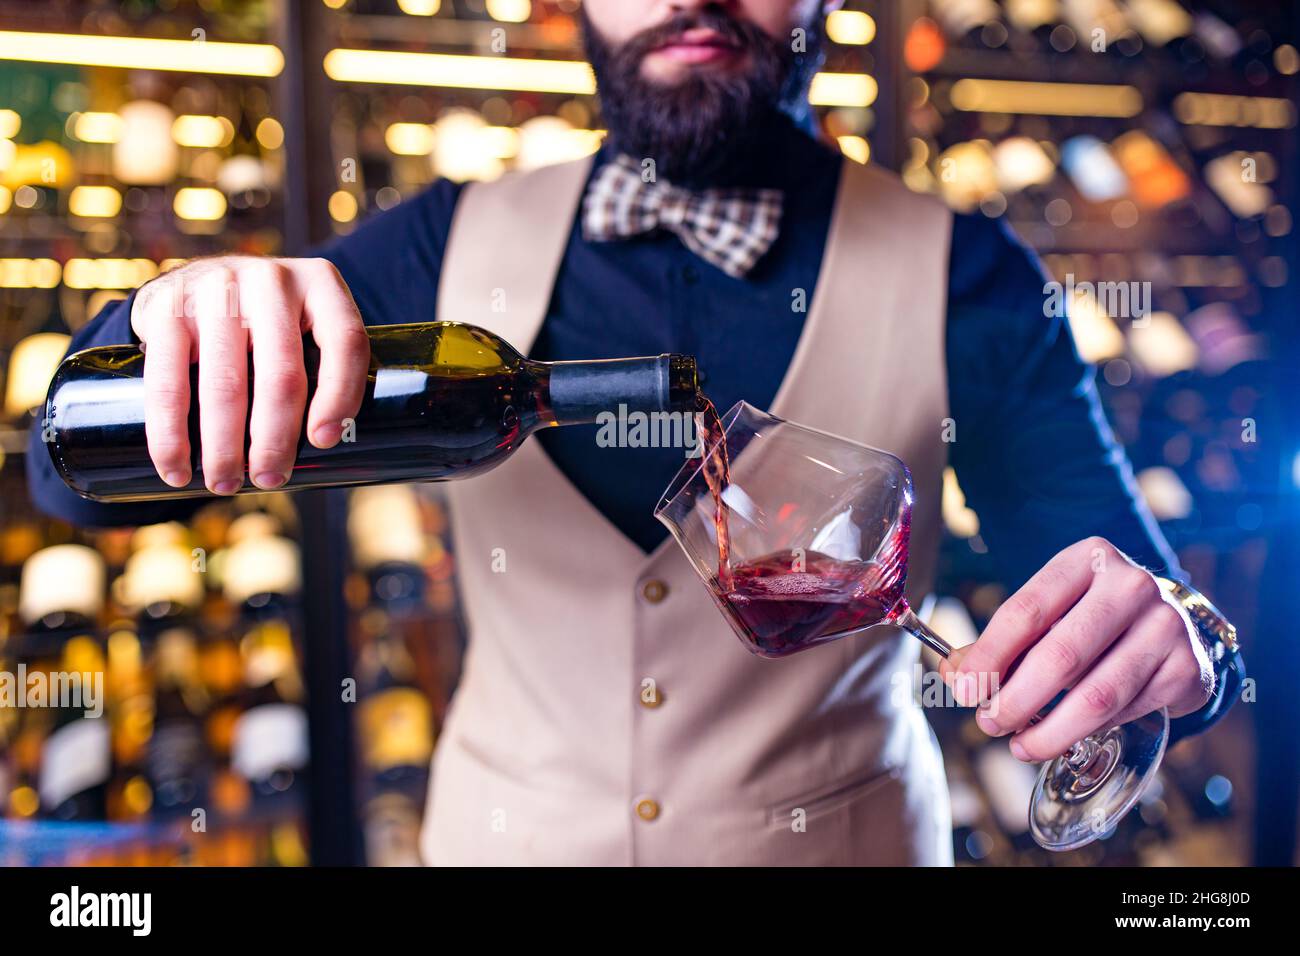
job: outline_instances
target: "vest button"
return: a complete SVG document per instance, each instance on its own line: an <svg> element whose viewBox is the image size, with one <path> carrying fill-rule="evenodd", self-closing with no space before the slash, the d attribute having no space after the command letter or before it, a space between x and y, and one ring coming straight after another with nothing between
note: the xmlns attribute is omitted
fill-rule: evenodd
<svg viewBox="0 0 1300 956"><path fill-rule="evenodd" d="M659 707L663 701L663 695L661 690L656 686L643 688L639 695L639 700L642 706L648 709L654 709Z"/></svg>
<svg viewBox="0 0 1300 956"><path fill-rule="evenodd" d="M641 587L641 595L646 602L653 605L660 603L665 599L668 593L668 587L666 583L658 579L651 579L644 582Z"/></svg>
<svg viewBox="0 0 1300 956"><path fill-rule="evenodd" d="M635 811L638 818L645 822L650 822L656 819L660 813L660 806L654 799L647 797L643 797L636 802L635 807Z"/></svg>

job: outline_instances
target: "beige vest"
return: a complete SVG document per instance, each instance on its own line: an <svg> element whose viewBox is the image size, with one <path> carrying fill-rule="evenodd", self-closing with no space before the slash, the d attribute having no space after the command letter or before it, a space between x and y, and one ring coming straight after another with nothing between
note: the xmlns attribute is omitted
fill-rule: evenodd
<svg viewBox="0 0 1300 956"><path fill-rule="evenodd" d="M919 643L885 627L774 662L753 657L737 640L671 538L647 556L586 500L532 440L496 471L447 486L470 640L462 678L437 750L422 843L425 861L435 864L745 865L750 864L950 864L949 810L940 752L912 692ZM770 411L776 415L892 451L909 464L916 486L909 593L914 600L930 588L939 531L943 420L947 415L944 339L950 214L932 199L914 195L886 172L845 161L824 258L800 342ZM467 188L456 209L438 295L439 318L486 326L526 353L542 325L589 168L588 159Z"/></svg>

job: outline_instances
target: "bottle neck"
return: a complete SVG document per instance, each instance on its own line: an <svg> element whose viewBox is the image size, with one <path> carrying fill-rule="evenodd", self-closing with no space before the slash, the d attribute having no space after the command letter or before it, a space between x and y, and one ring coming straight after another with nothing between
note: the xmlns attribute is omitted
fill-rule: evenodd
<svg viewBox="0 0 1300 956"><path fill-rule="evenodd" d="M604 360L538 363L551 424L563 425L599 422L605 417L636 413L673 412L694 413L698 391L698 378L694 358L676 354L664 354L659 356Z"/></svg>

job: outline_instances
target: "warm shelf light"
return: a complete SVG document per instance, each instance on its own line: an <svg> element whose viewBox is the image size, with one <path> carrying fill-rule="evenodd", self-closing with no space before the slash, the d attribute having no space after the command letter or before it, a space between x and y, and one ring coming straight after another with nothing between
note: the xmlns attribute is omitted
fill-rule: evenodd
<svg viewBox="0 0 1300 956"><path fill-rule="evenodd" d="M433 16L438 13L441 5L441 0L398 0L398 8L405 14L416 16Z"/></svg>
<svg viewBox="0 0 1300 956"><path fill-rule="evenodd" d="M16 258L0 258L0 288L24 288L53 289L59 284L63 269L56 260L45 258L34 259Z"/></svg>
<svg viewBox="0 0 1300 956"><path fill-rule="evenodd" d="M828 38L835 43L843 45L866 45L871 43L876 35L876 24L873 18L866 13L858 11L837 10L829 13L826 19L826 30Z"/></svg>
<svg viewBox="0 0 1300 956"><path fill-rule="evenodd" d="M1199 360L1199 346L1175 316L1168 312L1154 312L1141 324L1135 323L1129 330L1129 345L1134 356L1150 374L1159 377L1166 377L1196 368Z"/></svg>
<svg viewBox="0 0 1300 956"><path fill-rule="evenodd" d="M1187 125L1279 129L1290 128L1296 123L1295 110L1288 99L1269 97L1260 97L1192 92L1184 92L1174 98L1173 107L1175 118Z"/></svg>
<svg viewBox="0 0 1300 956"><path fill-rule="evenodd" d="M595 93L595 80L589 64L581 61L545 60L446 54L340 49L331 50L324 59L324 70L331 79L341 82L389 84L583 95Z"/></svg>
<svg viewBox="0 0 1300 956"><path fill-rule="evenodd" d="M180 146L191 148L216 148L226 146L233 140L234 128L230 120L224 117L203 115L185 114L176 117L171 128L172 139Z"/></svg>
<svg viewBox="0 0 1300 956"><path fill-rule="evenodd" d="M121 139L124 123L119 114L107 112L85 112L77 114L72 128L75 138L86 143L109 144L117 143Z"/></svg>
<svg viewBox="0 0 1300 956"><path fill-rule="evenodd" d="M1072 333L1078 353L1085 362L1096 364L1123 355L1126 343L1124 336L1113 319L1101 306L1094 297L1076 291L1073 301L1069 303L1067 315L1069 327Z"/></svg>
<svg viewBox="0 0 1300 956"><path fill-rule="evenodd" d="M273 150L279 149L283 145L284 137L283 126L275 119L271 117L265 117L258 124L255 135L258 142L264 149Z"/></svg>
<svg viewBox="0 0 1300 956"><path fill-rule="evenodd" d="M949 467L944 469L941 502L942 516L946 527L954 536L965 539L973 537L979 533L980 524L977 514L968 507L965 494L961 488L953 468Z"/></svg>
<svg viewBox="0 0 1300 956"><path fill-rule="evenodd" d="M113 147L113 173L119 181L132 185L166 185L174 179L178 168L178 148L170 133L176 116L165 104L145 99L141 99L125 104L120 111L123 122L121 138Z"/></svg>
<svg viewBox="0 0 1300 956"><path fill-rule="evenodd" d="M199 221L213 221L221 219L226 213L227 204L224 195L217 189L202 187L189 187L178 190L173 202L174 213L181 219Z"/></svg>
<svg viewBox="0 0 1300 956"><path fill-rule="evenodd" d="M811 105L817 106L863 108L869 106L875 101L878 94L878 86L874 78L868 74L820 72L813 76L808 98Z"/></svg>
<svg viewBox="0 0 1300 956"><path fill-rule="evenodd" d="M959 80L951 87L952 106L961 111L1060 116L1132 117L1143 110L1143 96L1134 86L1120 85L1027 82L968 78Z"/></svg>
<svg viewBox="0 0 1300 956"><path fill-rule="evenodd" d="M526 22L531 17L532 7L531 0L486 0L486 9L489 15L494 19L501 22L516 23Z"/></svg>
<svg viewBox="0 0 1300 956"><path fill-rule="evenodd" d="M867 164L870 154L870 147L868 141L863 137L855 135L842 135L836 138L838 145L843 155L861 164Z"/></svg>
<svg viewBox="0 0 1300 956"><path fill-rule="evenodd" d="M518 148L515 160L515 169L529 169L578 158L596 151L604 134L600 131L582 128L574 128L559 116L537 116L526 121L518 130Z"/></svg>
<svg viewBox="0 0 1300 956"><path fill-rule="evenodd" d="M98 186L82 185L74 188L69 196L69 212L75 216L90 218L110 218L116 216L121 209L122 197L118 190L110 186Z"/></svg>
<svg viewBox="0 0 1300 956"><path fill-rule="evenodd" d="M71 337L61 333L37 333L20 340L14 348L10 357L8 378L6 384L4 408L7 415L16 416L36 407L43 405L50 382L71 341Z"/></svg>
<svg viewBox="0 0 1300 956"><path fill-rule="evenodd" d="M348 223L353 221L357 216L359 209L357 200L351 193L344 190L338 190L331 195L328 204L328 209L332 219L340 223Z"/></svg>
<svg viewBox="0 0 1300 956"><path fill-rule="evenodd" d="M122 258L74 258L67 261L63 269L63 282L68 288L84 290L91 289L132 289L149 281L158 275L159 268L152 260L143 258L128 259Z"/></svg>
<svg viewBox="0 0 1300 956"><path fill-rule="evenodd" d="M434 149L434 132L432 126L420 123L398 122L388 126L385 132L385 145L394 155L413 156L429 155Z"/></svg>
<svg viewBox="0 0 1300 956"><path fill-rule="evenodd" d="M273 45L223 42L203 40L185 40L7 31L0 31L0 60L77 65L130 69L268 77L278 76L284 65L283 53Z"/></svg>

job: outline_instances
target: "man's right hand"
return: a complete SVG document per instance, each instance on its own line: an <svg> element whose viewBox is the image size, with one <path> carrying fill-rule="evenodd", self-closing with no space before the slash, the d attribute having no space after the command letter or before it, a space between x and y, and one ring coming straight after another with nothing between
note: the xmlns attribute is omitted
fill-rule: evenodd
<svg viewBox="0 0 1300 956"><path fill-rule="evenodd" d="M270 490L286 483L297 452L308 391L301 336L310 330L321 354L316 390L307 414L307 438L316 448L330 448L341 439L344 420L356 416L362 402L369 363L369 341L352 295L334 265L323 259L281 259L235 256L199 260L171 271L140 288L132 307L131 326L145 346L146 432L151 460L165 483L180 488L192 480L187 422L191 402L190 365L197 360L202 468L206 487L215 494L232 495L243 486L245 470L257 487ZM254 387L251 418L248 414L248 349L253 353ZM244 461L244 429L248 418L250 437L248 461Z"/></svg>

